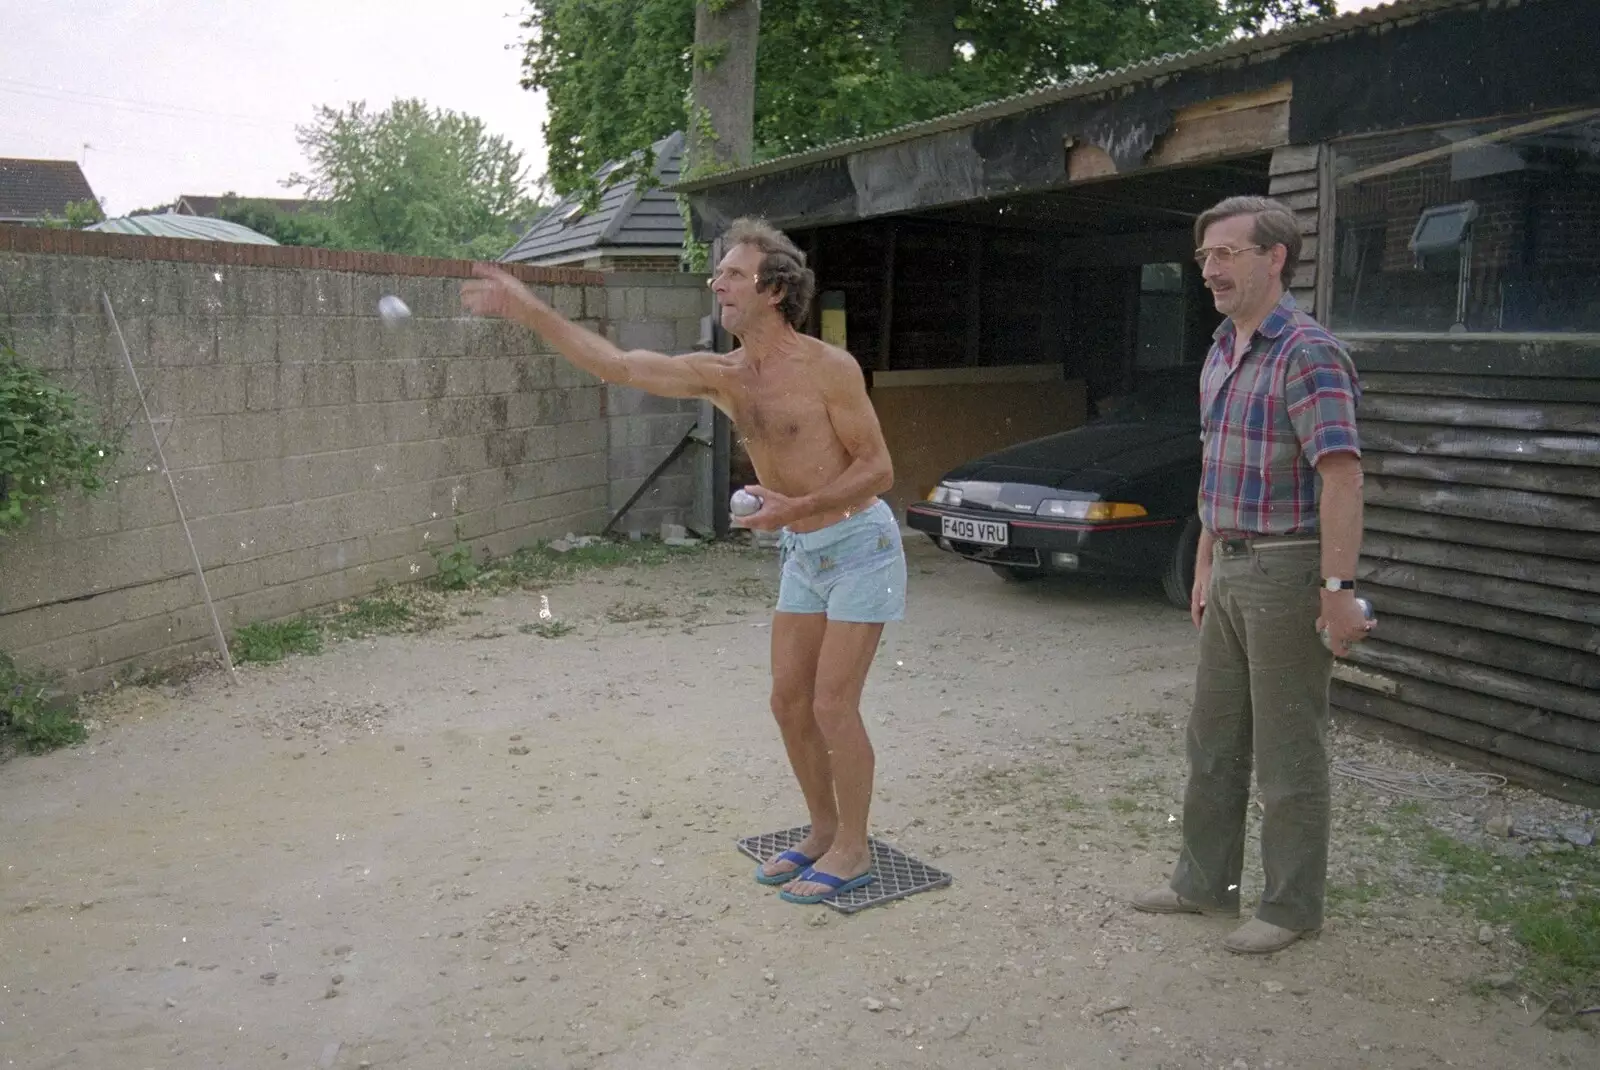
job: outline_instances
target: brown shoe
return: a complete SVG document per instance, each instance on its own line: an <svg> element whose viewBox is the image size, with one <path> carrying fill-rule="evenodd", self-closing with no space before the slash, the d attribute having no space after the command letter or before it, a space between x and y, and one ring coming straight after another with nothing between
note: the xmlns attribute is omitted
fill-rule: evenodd
<svg viewBox="0 0 1600 1070"><path fill-rule="evenodd" d="M1238 909L1203 905L1184 898L1167 886L1160 886L1140 893L1129 902L1133 908L1142 912L1158 914L1179 914L1183 913L1230 917L1239 917Z"/></svg>
<svg viewBox="0 0 1600 1070"><path fill-rule="evenodd" d="M1298 940L1315 935L1319 930L1296 930L1280 927L1254 917L1224 939L1223 946L1226 950L1239 954L1270 954L1286 948Z"/></svg>

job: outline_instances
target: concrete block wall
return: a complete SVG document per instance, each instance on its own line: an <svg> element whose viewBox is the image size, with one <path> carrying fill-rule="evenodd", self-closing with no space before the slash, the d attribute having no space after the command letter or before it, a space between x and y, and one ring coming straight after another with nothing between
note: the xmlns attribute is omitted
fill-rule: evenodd
<svg viewBox="0 0 1600 1070"><path fill-rule="evenodd" d="M680 354L702 349L702 322L714 306L703 275L627 272L608 276L609 308L608 336L621 348ZM701 401L655 397L631 387L607 386L607 409L609 416L611 509L619 510L690 430L709 444L712 434L710 405ZM710 527L709 481L705 479L710 459L710 447L691 444L648 488L617 527L622 530L656 531L663 522L703 528Z"/></svg>
<svg viewBox="0 0 1600 1070"><path fill-rule="evenodd" d="M0 648L25 664L61 671L79 689L210 646L209 619L156 450L99 294L107 292L138 372L225 630L290 615L433 574L432 548L448 548L459 534L479 554L503 555L537 538L598 530L627 496L613 485L614 473L632 471L668 417L571 367L522 327L460 316L459 289L467 262L0 227L0 324L21 356L83 393L127 447L115 484L99 496L67 495L61 509L0 544ZM680 338L683 321L699 318L682 294L705 294L703 280L684 280L651 297L593 272L519 267L515 270L559 310L612 337ZM621 528L659 524L659 514L691 508L692 492L684 480L657 488L640 519L624 517ZM396 330L376 316L377 299L388 292L405 299L414 317ZM612 397L634 412L611 416Z"/></svg>

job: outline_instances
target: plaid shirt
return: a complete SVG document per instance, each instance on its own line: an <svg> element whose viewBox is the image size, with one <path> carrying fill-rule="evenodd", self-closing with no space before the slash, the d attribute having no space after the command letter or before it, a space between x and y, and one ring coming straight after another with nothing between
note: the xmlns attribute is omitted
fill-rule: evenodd
<svg viewBox="0 0 1600 1070"><path fill-rule="evenodd" d="M1261 325L1242 360L1233 361L1236 332L1231 318L1218 327L1202 373L1200 391L1203 456L1198 512L1205 529L1220 538L1317 534L1318 479L1314 467L1325 455L1341 452L1361 454L1354 413L1361 394L1355 368L1343 344L1295 306L1294 298L1287 292Z"/></svg>

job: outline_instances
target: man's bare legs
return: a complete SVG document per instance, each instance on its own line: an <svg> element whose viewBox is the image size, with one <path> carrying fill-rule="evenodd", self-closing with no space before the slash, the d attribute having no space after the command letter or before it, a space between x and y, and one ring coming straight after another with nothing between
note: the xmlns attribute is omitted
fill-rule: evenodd
<svg viewBox="0 0 1600 1070"><path fill-rule="evenodd" d="M876 758L860 716L860 700L884 625L827 621L820 615L779 614L774 622L774 710L811 815L812 834L796 849L817 860L815 868L838 877L852 879L870 869L868 823ZM832 890L828 886L799 881L786 886L791 895L811 895ZM767 873L778 874L792 865L786 862L767 865Z"/></svg>
<svg viewBox="0 0 1600 1070"><path fill-rule="evenodd" d="M831 847L839 821L828 748L812 711L818 663L828 622L823 614L775 613L773 620L771 642L772 693L771 707L810 814L811 832L795 849L808 858L818 858ZM771 876L799 869L793 862L768 860L762 871Z"/></svg>

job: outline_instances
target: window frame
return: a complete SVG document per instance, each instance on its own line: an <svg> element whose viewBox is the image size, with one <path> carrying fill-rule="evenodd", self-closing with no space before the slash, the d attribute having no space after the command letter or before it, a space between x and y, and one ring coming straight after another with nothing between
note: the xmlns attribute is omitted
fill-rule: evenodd
<svg viewBox="0 0 1600 1070"><path fill-rule="evenodd" d="M1338 197L1345 185L1336 176L1336 163L1341 147L1387 138L1461 127L1491 127L1490 135L1514 131L1509 140L1580 123L1600 121L1600 107L1570 107L1539 112L1466 117L1446 121L1382 129L1324 141L1319 154L1317 283L1315 301L1319 321L1342 337L1355 341L1443 341L1474 343L1504 340L1600 343L1600 330L1571 330L1436 329L1362 328L1346 326L1335 312L1335 301L1341 282L1337 272L1342 251ZM1494 139L1467 147L1502 143ZM1452 145L1446 159L1459 150Z"/></svg>

